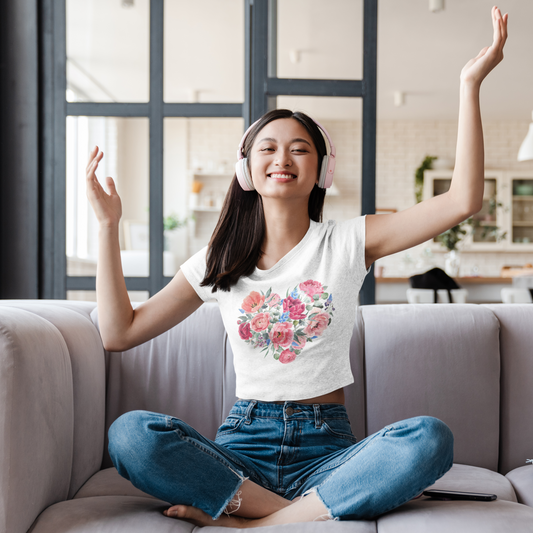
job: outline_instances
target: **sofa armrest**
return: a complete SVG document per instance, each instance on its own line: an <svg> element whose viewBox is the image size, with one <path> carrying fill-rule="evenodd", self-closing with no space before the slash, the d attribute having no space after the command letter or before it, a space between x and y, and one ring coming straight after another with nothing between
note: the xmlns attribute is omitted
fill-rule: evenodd
<svg viewBox="0 0 533 533"><path fill-rule="evenodd" d="M73 436L73 399L71 362L65 341L56 327L46 320L26 310L0 305L0 533L25 533L42 510L54 503L66 499L68 495L72 464Z"/></svg>
<svg viewBox="0 0 533 533"><path fill-rule="evenodd" d="M529 506L533 508L533 465L526 465L512 470L506 474L506 476L514 487L518 502Z"/></svg>

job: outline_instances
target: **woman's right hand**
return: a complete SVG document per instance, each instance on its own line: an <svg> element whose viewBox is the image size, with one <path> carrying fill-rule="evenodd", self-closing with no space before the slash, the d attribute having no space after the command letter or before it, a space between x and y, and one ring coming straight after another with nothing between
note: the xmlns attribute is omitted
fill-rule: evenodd
<svg viewBox="0 0 533 533"><path fill-rule="evenodd" d="M114 181L111 177L106 177L106 184L109 191L109 194L104 190L97 178L95 173L99 163L103 157L103 152L99 152L98 145L89 153L89 162L86 171L86 190L87 196L92 207L101 226L118 226L122 213L122 209L120 197L117 193Z"/></svg>

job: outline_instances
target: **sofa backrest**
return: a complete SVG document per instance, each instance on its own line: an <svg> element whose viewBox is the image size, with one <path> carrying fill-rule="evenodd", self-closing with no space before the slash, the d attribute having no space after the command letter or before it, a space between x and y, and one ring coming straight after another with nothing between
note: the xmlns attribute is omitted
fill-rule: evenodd
<svg viewBox="0 0 533 533"><path fill-rule="evenodd" d="M496 316L500 324L500 347L502 363L501 372L501 418L499 471L504 474L515 468L526 465L526 459L533 459L533 304L497 304L484 306Z"/></svg>
<svg viewBox="0 0 533 533"><path fill-rule="evenodd" d="M495 316L489 309L474 304L407 304L403 305L379 305L363 307L365 366L367 406L366 416L367 430L370 434L395 421L421 415L435 416L445 422L454 434L454 462L467 464L497 470L499 441L499 397L500 377L499 324Z"/></svg>
<svg viewBox="0 0 533 533"><path fill-rule="evenodd" d="M355 383L346 389L346 403L354 433L359 440L395 421L421 415L435 416L449 425L455 435L455 462L498 470L500 411L500 373L499 322L491 309L471 304L448 305L380 305L359 307L353 333L350 354ZM182 419L210 438L214 438L216 431L236 399L232 351L216 304L205 304L185 321L152 341L123 353L107 354L106 430L117 417L130 410L141 409L166 413ZM107 457L103 465L111 465Z"/></svg>

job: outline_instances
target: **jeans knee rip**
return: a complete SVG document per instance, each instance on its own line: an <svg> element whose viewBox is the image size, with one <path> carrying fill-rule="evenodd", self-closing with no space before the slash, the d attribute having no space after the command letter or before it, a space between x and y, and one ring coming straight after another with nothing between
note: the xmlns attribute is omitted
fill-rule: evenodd
<svg viewBox="0 0 533 533"><path fill-rule="evenodd" d="M242 491L239 490L225 508L223 512L228 516L233 513L234 513L239 510L241 505L242 499L241 495Z"/></svg>
<svg viewBox="0 0 533 533"><path fill-rule="evenodd" d="M240 488L244 482L249 479L249 478L236 471L229 467L229 468L241 481L239 485L235 490L235 493L229 497L224 504L222 509L212 520L217 520L223 513L229 516L230 514L234 513L239 510L242 502L242 498L241 496L242 492Z"/></svg>

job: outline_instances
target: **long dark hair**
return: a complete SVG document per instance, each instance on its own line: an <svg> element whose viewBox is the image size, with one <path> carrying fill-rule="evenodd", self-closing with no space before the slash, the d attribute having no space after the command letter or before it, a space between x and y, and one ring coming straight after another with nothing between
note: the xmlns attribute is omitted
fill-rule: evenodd
<svg viewBox="0 0 533 533"><path fill-rule="evenodd" d="M251 275L263 253L262 249L265 233L265 223L262 199L256 190L243 191L235 174L223 204L221 214L208 246L206 273L200 286L213 286L212 292L218 290L227 291L238 282L240 277ZM327 152L325 140L319 128L313 120L305 114L284 109L278 109L267 112L247 135L243 149L244 156L247 157L259 131L267 124L278 119L293 118L305 127L313 141L318 153L318 173L323 159ZM308 211L310 219L321 223L325 195L326 191L315 184L308 201Z"/></svg>

